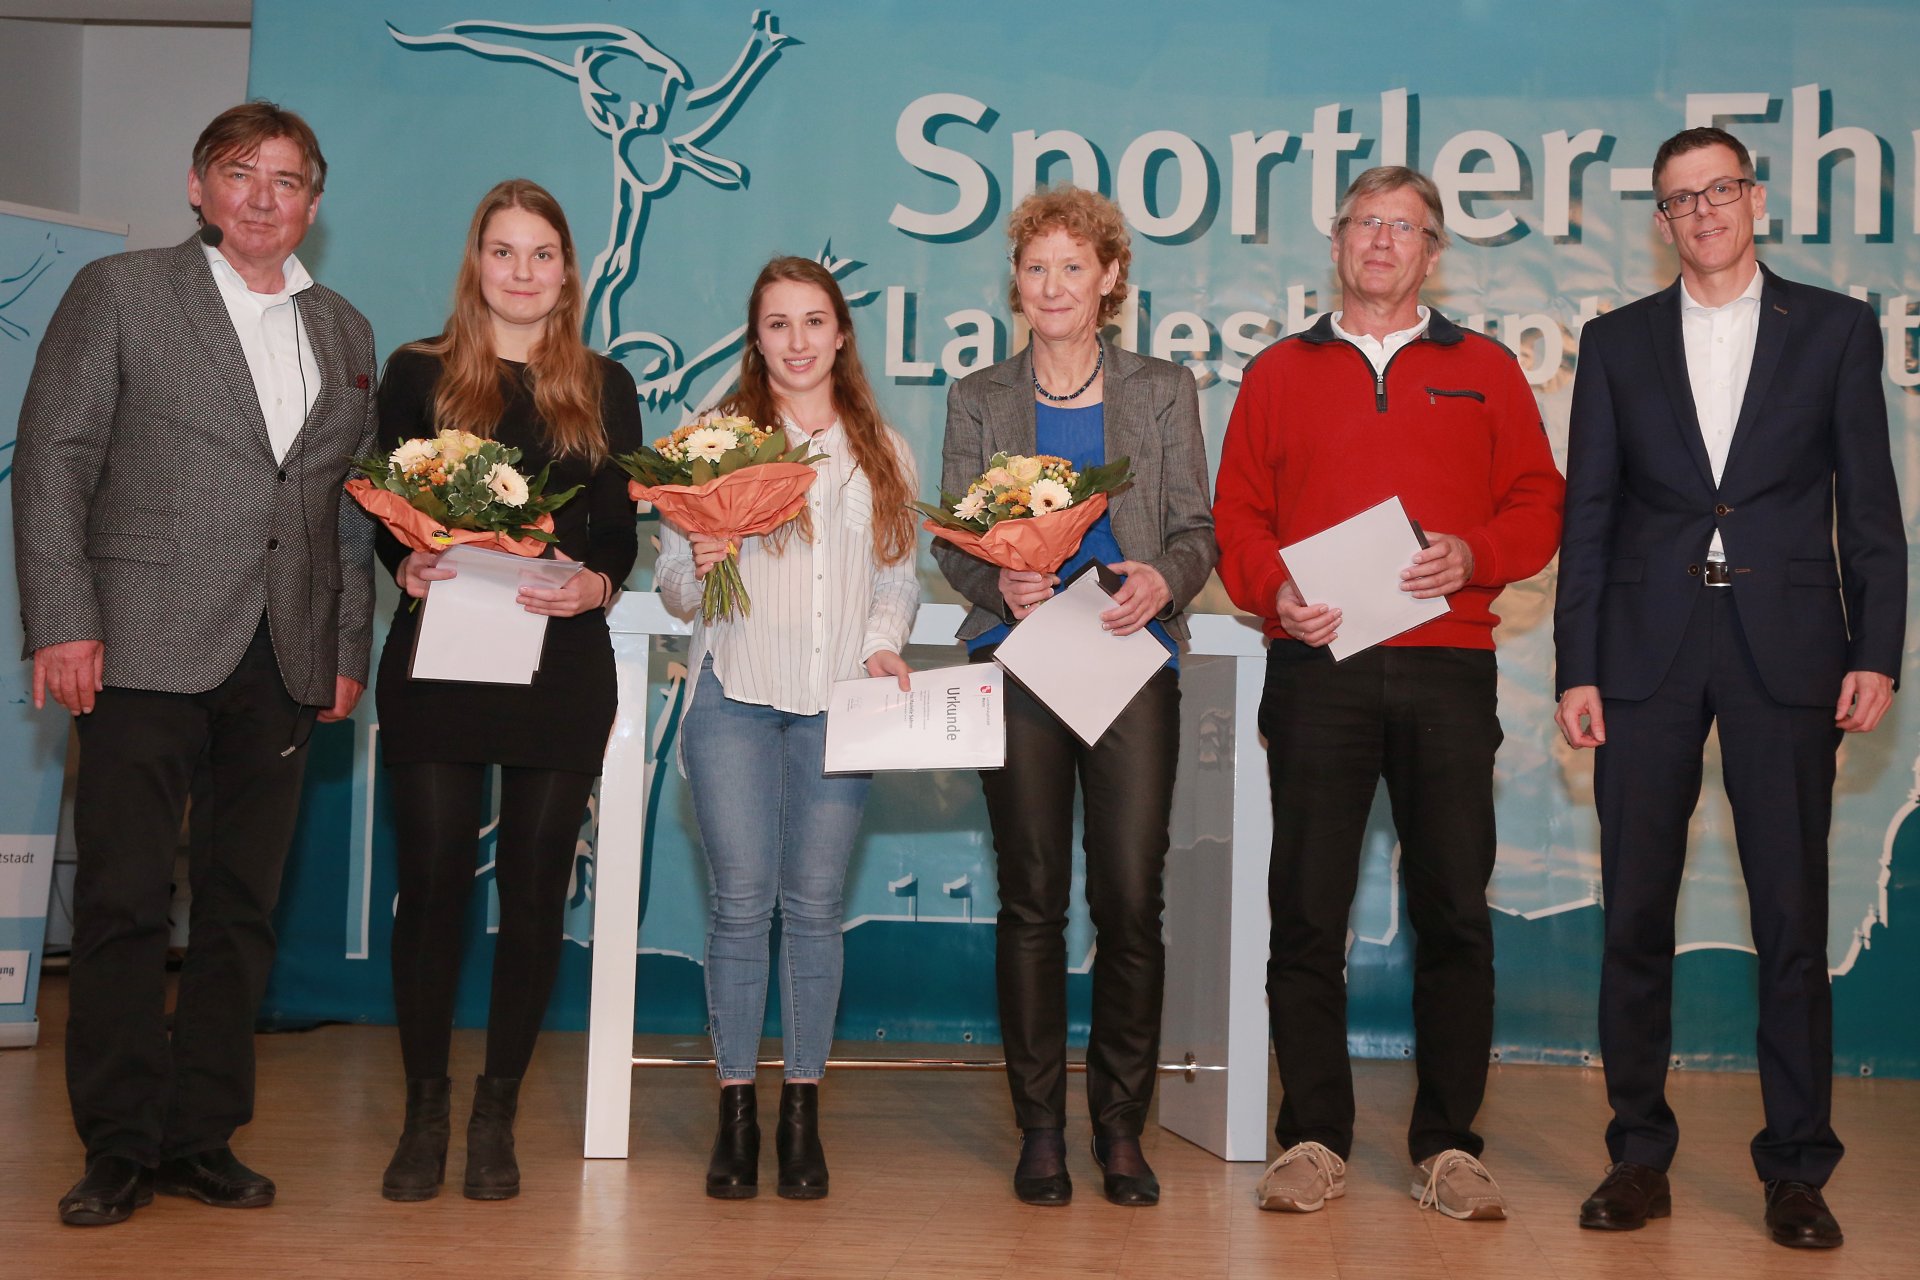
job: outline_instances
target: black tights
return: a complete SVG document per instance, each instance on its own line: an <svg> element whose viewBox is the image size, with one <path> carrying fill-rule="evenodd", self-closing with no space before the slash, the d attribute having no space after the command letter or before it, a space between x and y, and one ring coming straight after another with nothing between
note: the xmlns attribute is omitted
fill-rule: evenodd
<svg viewBox="0 0 1920 1280"><path fill-rule="evenodd" d="M474 879L485 765L426 763L389 766L398 839L397 864L399 892L392 938L392 970L404 1065L409 1079L447 1076L450 1037L463 945L463 923ZM521 1077L530 1060L559 964L563 916L577 838L595 777L585 773L504 767L494 866L500 913L493 968L485 1070L489 1076Z"/></svg>

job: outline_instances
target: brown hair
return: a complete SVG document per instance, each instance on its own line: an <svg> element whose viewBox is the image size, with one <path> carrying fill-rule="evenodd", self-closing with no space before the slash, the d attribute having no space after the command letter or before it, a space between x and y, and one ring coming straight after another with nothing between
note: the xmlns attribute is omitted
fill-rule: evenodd
<svg viewBox="0 0 1920 1280"><path fill-rule="evenodd" d="M228 108L213 119L200 134L192 153L192 168L204 183L214 165L231 159L254 155L266 142L282 137L292 143L302 156L310 201L319 197L324 189L327 165L314 132L301 116L266 100L256 100ZM192 207L198 219L201 211L197 205Z"/></svg>
<svg viewBox="0 0 1920 1280"><path fill-rule="evenodd" d="M906 473L896 453L858 354L852 317L838 282L820 263L793 255L770 259L754 281L748 301L747 340L743 350L738 388L721 407L721 412L743 415L763 426L780 422L781 410L770 378L766 358L756 339L763 294L774 284L784 282L812 285L825 293L844 341L835 356L830 374L833 404L860 470L865 473L873 495L873 545L876 564L896 564L914 553L915 533ZM770 541L770 549L778 550L800 520L783 525Z"/></svg>
<svg viewBox="0 0 1920 1280"><path fill-rule="evenodd" d="M1680 155L1714 146L1725 146L1735 155L1744 178L1755 179L1756 172L1748 149L1733 134L1711 125L1684 130L1666 139L1657 150L1652 172L1652 177L1657 191L1660 176L1668 162Z"/></svg>
<svg viewBox="0 0 1920 1280"><path fill-rule="evenodd" d="M1118 262L1114 288L1100 301L1099 321L1103 324L1118 314L1129 293L1128 276L1132 256L1129 236L1122 213L1112 200L1097 192L1065 184L1035 191L1020 202L1010 215L1007 231L1015 274L1007 290L1012 313L1021 314L1017 269L1022 254L1031 242L1057 229L1092 247L1102 270Z"/></svg>
<svg viewBox="0 0 1920 1280"><path fill-rule="evenodd" d="M1334 225L1336 235L1343 230L1357 201L1366 196L1383 195L1396 190L1409 189L1420 197L1428 212L1428 229L1435 248L1445 249L1451 241L1445 227L1443 208L1440 193L1435 183L1422 173L1407 166L1375 166L1363 172L1354 179L1342 196Z"/></svg>
<svg viewBox="0 0 1920 1280"><path fill-rule="evenodd" d="M574 243L563 212L552 194L528 179L509 179L498 184L485 195L474 213L454 289L453 311L438 337L408 345L413 349L441 358L443 368L434 393L434 418L440 428L456 428L489 438L505 408L508 375L495 359L490 313L481 288L482 241L491 218L505 209L519 209L546 220L558 234L566 271L560 295L531 351L527 367L537 414L544 424L547 441L556 455L576 454L595 467L608 456L601 401L604 368L582 341L583 295Z"/></svg>

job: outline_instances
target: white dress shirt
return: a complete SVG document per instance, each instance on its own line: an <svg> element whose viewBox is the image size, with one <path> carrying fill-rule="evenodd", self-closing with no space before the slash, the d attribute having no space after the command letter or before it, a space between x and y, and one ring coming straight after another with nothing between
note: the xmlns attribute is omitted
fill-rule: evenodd
<svg viewBox="0 0 1920 1280"><path fill-rule="evenodd" d="M203 245L213 276L235 330L253 382L276 462L284 460L321 390L320 375L304 325L299 319L296 295L312 287L314 282L297 257L289 256L283 268L283 289L277 294L255 293L217 248Z"/></svg>
<svg viewBox="0 0 1920 1280"><path fill-rule="evenodd" d="M1682 329L1688 377L1698 421L1716 487L1720 483L1749 378L1756 340L1762 281L1757 265L1743 294L1716 308L1697 303L1681 282ZM1710 561L1725 561L1721 535L1716 527L1707 553Z"/></svg>
<svg viewBox="0 0 1920 1280"><path fill-rule="evenodd" d="M1370 335L1350 333L1342 327L1343 310L1333 312L1331 319L1332 328L1336 336L1359 347L1373 365L1377 376L1383 375L1388 363L1398 351L1424 334L1429 324L1431 314L1429 308L1423 305L1417 307L1418 320L1414 326L1389 333L1384 339L1376 339Z"/></svg>
<svg viewBox="0 0 1920 1280"><path fill-rule="evenodd" d="M776 554L773 535L745 538L739 552L740 576L752 603L752 613L708 626L699 619L703 583L694 577L691 545L683 533L664 519L660 526L661 550L655 568L656 586L670 612L693 621L688 680L696 686L705 655L712 654L715 674L729 698L802 715L817 714L827 708L833 681L865 677L864 661L880 651L901 652L911 631L920 593L914 553L891 565L876 565L873 550L873 493L866 475L856 465L846 434L837 420L813 441L814 451L827 454L806 494L813 528L811 542L792 531ZM888 428L887 437L905 471L909 495L917 492L917 475L911 453L900 436ZM786 428L789 448L806 440L804 432L788 423Z"/></svg>

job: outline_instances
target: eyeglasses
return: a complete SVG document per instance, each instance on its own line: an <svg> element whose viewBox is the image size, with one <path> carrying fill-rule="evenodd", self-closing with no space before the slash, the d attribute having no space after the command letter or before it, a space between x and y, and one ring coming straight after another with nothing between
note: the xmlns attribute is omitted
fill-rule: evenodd
<svg viewBox="0 0 1920 1280"><path fill-rule="evenodd" d="M1685 217L1697 211L1697 202L1703 195L1709 205L1723 206L1734 202L1741 196L1745 188L1754 183L1753 179L1740 178L1721 182L1697 191L1675 193L1656 203L1656 209L1670 221Z"/></svg>
<svg viewBox="0 0 1920 1280"><path fill-rule="evenodd" d="M1371 235L1384 226L1388 229L1393 239L1402 242L1420 234L1438 239L1431 228L1417 225L1403 219L1384 219L1377 216L1341 218L1340 228L1355 227Z"/></svg>

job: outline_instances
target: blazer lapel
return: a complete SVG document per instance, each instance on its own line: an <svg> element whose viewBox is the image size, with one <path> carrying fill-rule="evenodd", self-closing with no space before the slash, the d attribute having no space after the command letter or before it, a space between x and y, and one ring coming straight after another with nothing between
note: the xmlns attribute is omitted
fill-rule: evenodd
<svg viewBox="0 0 1920 1280"><path fill-rule="evenodd" d="M189 240L176 251L172 281L190 326L206 352L211 366L216 370L232 394L234 408L239 422L251 431L259 446L271 456L272 450L253 380L230 316L212 276L212 270L197 239Z"/></svg>
<svg viewBox="0 0 1920 1280"><path fill-rule="evenodd" d="M987 456L1000 452L1027 455L1034 454L1036 446L1036 415L1032 384L1032 359L1030 346L1004 367L1004 373L996 373L987 406Z"/></svg>
<svg viewBox="0 0 1920 1280"><path fill-rule="evenodd" d="M347 373L337 339L339 334L333 311L326 297L318 289L310 288L295 296L298 333L304 336L313 355L319 378L319 384L311 407L303 423L301 435L305 433L306 426L319 419L328 409L332 398L344 387ZM294 444L298 444L300 436L296 436Z"/></svg>
<svg viewBox="0 0 1920 1280"><path fill-rule="evenodd" d="M1139 356L1110 344L1106 348L1106 365L1103 404L1104 461L1111 462L1125 456L1140 462L1144 427L1149 415L1143 382L1133 376L1143 367Z"/></svg>
<svg viewBox="0 0 1920 1280"><path fill-rule="evenodd" d="M1709 490L1714 488L1712 468L1700 427L1688 375L1681 321L1681 285L1677 278L1650 312L1651 341L1662 380L1672 404L1674 424Z"/></svg>
<svg viewBox="0 0 1920 1280"><path fill-rule="evenodd" d="M1771 387L1792 326L1789 293L1783 281L1762 266L1763 280L1754 350L1745 392L1730 444L1723 480L1731 473L1736 460L1747 451L1747 441L1754 434L1761 407L1767 403Z"/></svg>

